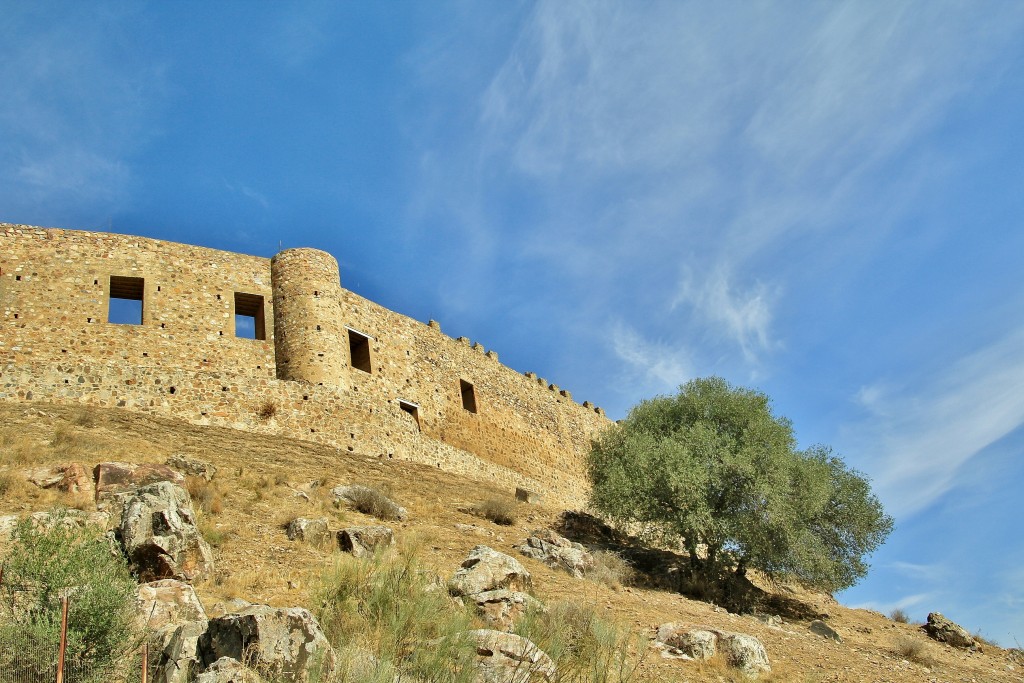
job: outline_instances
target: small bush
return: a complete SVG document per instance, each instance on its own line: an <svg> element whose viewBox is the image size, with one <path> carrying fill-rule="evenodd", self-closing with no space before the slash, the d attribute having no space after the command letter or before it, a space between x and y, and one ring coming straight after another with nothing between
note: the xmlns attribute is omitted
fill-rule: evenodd
<svg viewBox="0 0 1024 683"><path fill-rule="evenodd" d="M930 649L927 644L919 640L904 636L899 638L895 641L893 650L896 655L902 658L919 664L923 666L930 667L934 666L934 661L930 654Z"/></svg>
<svg viewBox="0 0 1024 683"><path fill-rule="evenodd" d="M98 425L98 421L94 411L85 407L74 409L69 417L71 424L86 428L92 428Z"/></svg>
<svg viewBox="0 0 1024 683"><path fill-rule="evenodd" d="M389 498L390 491L367 486L360 486L354 488L349 497L350 505L361 513L370 515L383 520L397 520L401 518L399 506Z"/></svg>
<svg viewBox="0 0 1024 683"><path fill-rule="evenodd" d="M490 498L477 505L474 509L474 513L499 525L510 526L516 524L518 519L517 514L516 501L505 498Z"/></svg>
<svg viewBox="0 0 1024 683"><path fill-rule="evenodd" d="M6 666L24 667L24 671L14 670L14 680L35 680L34 673L47 670L59 639L63 596L70 595L67 658L100 670L114 668L138 643L134 617L136 585L123 558L112 553L110 543L100 530L89 526L79 527L58 512L52 522L44 526L25 519L16 526L10 548L5 558L4 582L0 589L0 643L8 646L0 651L18 652L17 662L0 662L0 671Z"/></svg>
<svg viewBox="0 0 1024 683"><path fill-rule="evenodd" d="M20 483L17 477L8 473L0 473L0 496L6 497L11 491L16 489Z"/></svg>
<svg viewBox="0 0 1024 683"><path fill-rule="evenodd" d="M904 610L897 608L890 613L890 617L892 621L899 623L905 624L909 623L910 619L908 614Z"/></svg>
<svg viewBox="0 0 1024 683"><path fill-rule="evenodd" d="M614 589L631 585L635 577L635 571L631 565L617 553L610 551L595 551L593 555L595 562L594 568L587 572L586 578Z"/></svg>
<svg viewBox="0 0 1024 683"><path fill-rule="evenodd" d="M265 401L256 412L260 420L267 421L274 417L277 413L277 407L275 403L271 401Z"/></svg>

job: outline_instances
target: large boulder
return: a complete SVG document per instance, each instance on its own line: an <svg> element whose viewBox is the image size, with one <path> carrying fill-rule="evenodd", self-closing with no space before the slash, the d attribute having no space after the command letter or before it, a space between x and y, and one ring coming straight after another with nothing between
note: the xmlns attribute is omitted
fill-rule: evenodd
<svg viewBox="0 0 1024 683"><path fill-rule="evenodd" d="M492 630L481 629L468 632L467 635L474 641L476 648L476 668L472 683L528 683L532 681L546 681L556 679L556 668L550 657L529 640L518 635Z"/></svg>
<svg viewBox="0 0 1024 683"><path fill-rule="evenodd" d="M330 540L330 534L327 517L315 518L304 518L300 517L291 520L286 527L286 535L291 540L297 540L319 546L325 546Z"/></svg>
<svg viewBox="0 0 1024 683"><path fill-rule="evenodd" d="M196 525L195 515L191 507L188 493L181 487L165 481L142 487L127 495L123 503L120 528L123 548L142 582L170 578L192 581L208 577L214 569L212 552Z"/></svg>
<svg viewBox="0 0 1024 683"><path fill-rule="evenodd" d="M718 636L714 631L698 628L690 628L673 623L659 625L657 640L663 643L680 655L692 659L701 661L709 659L716 655Z"/></svg>
<svg viewBox="0 0 1024 683"><path fill-rule="evenodd" d="M304 608L275 608L264 605L252 605L239 612L211 619L207 630L200 640L199 649L205 666L213 665L219 658L228 657L245 662L255 669L278 680L303 683L328 679L336 665L335 653L312 614Z"/></svg>
<svg viewBox="0 0 1024 683"><path fill-rule="evenodd" d="M345 528L337 532L337 537L339 548L342 552L350 553L356 557L362 557L371 555L378 550L394 545L394 534L391 528L383 526L362 526Z"/></svg>
<svg viewBox="0 0 1024 683"><path fill-rule="evenodd" d="M935 612L928 614L926 623L923 628L928 635L936 640L958 648L973 649L977 648L977 642L967 630L954 622L946 618L941 613Z"/></svg>
<svg viewBox="0 0 1024 683"><path fill-rule="evenodd" d="M264 683L264 679L260 675L237 660L226 657L222 657L212 664L204 671L195 678L195 683Z"/></svg>
<svg viewBox="0 0 1024 683"><path fill-rule="evenodd" d="M820 619L816 619L811 621L808 628L811 632L824 638L833 640L837 642L842 642L842 639L838 632L836 631L826 623Z"/></svg>
<svg viewBox="0 0 1024 683"><path fill-rule="evenodd" d="M202 662L199 652L199 641L209 627L206 619L177 624L167 624L151 636L151 659L154 663L153 683L189 683L194 680L196 672L202 668Z"/></svg>
<svg viewBox="0 0 1024 683"><path fill-rule="evenodd" d="M718 647L725 655L728 662L749 676L754 676L771 671L770 663L763 643L756 637L745 634L718 631Z"/></svg>
<svg viewBox="0 0 1024 683"><path fill-rule="evenodd" d="M207 481L211 481L216 474L217 468L210 463L182 454L176 454L167 459L165 464L170 467L179 471L186 475L202 478Z"/></svg>
<svg viewBox="0 0 1024 683"><path fill-rule="evenodd" d="M449 591L453 596L472 595L502 589L526 591L532 587L532 576L516 559L485 546L481 545L475 547L447 584Z"/></svg>
<svg viewBox="0 0 1024 683"><path fill-rule="evenodd" d="M753 636L705 627L690 627L676 623L666 623L658 627L656 639L670 650L667 656L673 656L698 660L707 660L719 652L723 653L729 664L739 669L745 674L752 677L771 671L770 663L765 649L760 640Z"/></svg>
<svg viewBox="0 0 1024 683"><path fill-rule="evenodd" d="M93 474L95 482L96 499L98 506L117 499L118 495L132 491L140 487L163 481L169 482L180 485L184 485L184 476L178 472L165 465L146 463L141 464L117 462L107 462L96 465Z"/></svg>
<svg viewBox="0 0 1024 683"><path fill-rule="evenodd" d="M149 631L156 631L170 624L177 624L196 621L207 621L207 615L191 584L173 579L163 579L156 581L140 584L137 591L137 609L140 625Z"/></svg>
<svg viewBox="0 0 1024 683"><path fill-rule="evenodd" d="M85 467L81 463L73 462L29 471L27 475L28 481L41 488L48 489L52 488L64 492L76 494L85 494L91 496L95 495L95 488L92 477Z"/></svg>
<svg viewBox="0 0 1024 683"><path fill-rule="evenodd" d="M518 548L521 554L541 561L553 568L562 568L576 578L584 578L587 572L595 566L595 560L585 547L568 539L549 529L535 531L526 539L525 543Z"/></svg>
<svg viewBox="0 0 1024 683"><path fill-rule="evenodd" d="M490 629L502 631L511 631L519 620L530 610L538 611L544 609L543 604L538 600L527 594L522 592L499 589L500 590L487 591L469 596L481 616Z"/></svg>

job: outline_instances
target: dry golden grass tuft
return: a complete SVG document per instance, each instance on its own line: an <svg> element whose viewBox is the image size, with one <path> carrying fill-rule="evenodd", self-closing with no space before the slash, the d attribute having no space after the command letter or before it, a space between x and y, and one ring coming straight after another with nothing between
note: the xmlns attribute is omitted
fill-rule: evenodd
<svg viewBox="0 0 1024 683"><path fill-rule="evenodd" d="M185 487L192 499L194 505L206 514L217 515L223 511L223 496L217 483L213 481L207 481L204 477L188 476L185 480Z"/></svg>
<svg viewBox="0 0 1024 683"><path fill-rule="evenodd" d="M613 551L598 550L592 553L596 565L586 573L586 578L590 580L604 585L616 590L632 584L635 579L635 571L631 565L617 553Z"/></svg>
<svg viewBox="0 0 1024 683"><path fill-rule="evenodd" d="M932 655L932 649L929 644L919 639L901 635L896 638L893 644L893 652L899 657L930 668L935 667L935 661Z"/></svg>
<svg viewBox="0 0 1024 683"><path fill-rule="evenodd" d="M904 610L897 608L892 610L890 614L890 619L895 622L905 624L909 623L910 619L908 614Z"/></svg>
<svg viewBox="0 0 1024 683"><path fill-rule="evenodd" d="M511 526L516 524L518 520L517 502L513 499L505 497L493 497L485 500L476 505L473 509L474 514L478 516L489 520L499 525L506 526Z"/></svg>

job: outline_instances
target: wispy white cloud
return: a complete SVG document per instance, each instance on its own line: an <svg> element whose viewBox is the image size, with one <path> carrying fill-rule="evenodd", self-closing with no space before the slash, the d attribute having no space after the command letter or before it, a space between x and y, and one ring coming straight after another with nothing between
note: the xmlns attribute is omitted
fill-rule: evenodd
<svg viewBox="0 0 1024 683"><path fill-rule="evenodd" d="M642 382L656 391L661 391L678 386L694 376L691 362L686 351L664 342L653 342L644 338L634 329L621 322L612 326L612 345L615 353L624 363L640 376Z"/></svg>
<svg viewBox="0 0 1024 683"><path fill-rule="evenodd" d="M984 450L1024 424L1024 394L1019 390L1024 384L1024 329L1017 329L995 342L968 355L940 370L930 379L906 389L878 387L863 387L856 399L872 412L868 419L846 428L847 437L861 453L861 461L870 463L876 489L891 511L898 516L909 515L923 510L956 486L958 471Z"/></svg>

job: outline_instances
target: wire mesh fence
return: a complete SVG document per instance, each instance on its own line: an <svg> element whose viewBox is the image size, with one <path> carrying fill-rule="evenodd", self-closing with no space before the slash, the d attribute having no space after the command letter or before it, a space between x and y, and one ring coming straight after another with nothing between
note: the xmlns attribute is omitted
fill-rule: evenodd
<svg viewBox="0 0 1024 683"><path fill-rule="evenodd" d="M146 657L147 671L143 679L143 651L140 649L110 662L100 662L72 657L65 657L61 683L151 683L157 680L156 657ZM58 683L59 643L37 643L30 650L7 642L0 638L0 683Z"/></svg>

